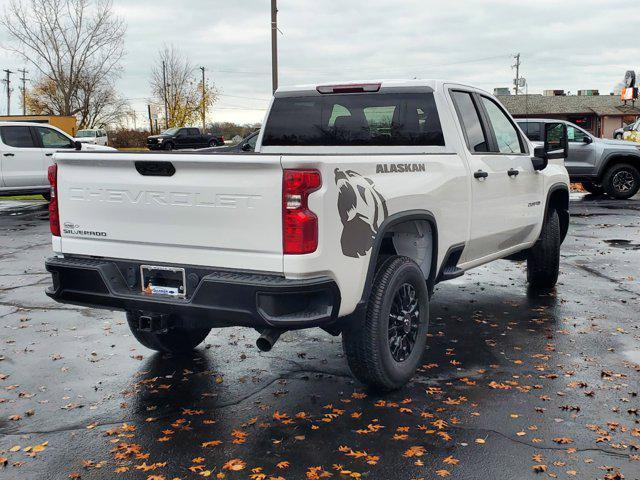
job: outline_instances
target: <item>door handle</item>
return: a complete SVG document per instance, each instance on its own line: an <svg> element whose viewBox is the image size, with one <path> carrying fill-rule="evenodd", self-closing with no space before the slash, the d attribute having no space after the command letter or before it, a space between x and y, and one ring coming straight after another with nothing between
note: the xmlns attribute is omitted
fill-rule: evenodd
<svg viewBox="0 0 640 480"><path fill-rule="evenodd" d="M479 179L485 179L490 175L486 172L481 170L478 170L478 171L474 173L474 178Z"/></svg>
<svg viewBox="0 0 640 480"><path fill-rule="evenodd" d="M513 169L508 170L508 172L507 172L510 177L516 177L518 176L520 172L518 170L511 168Z"/></svg>
<svg viewBox="0 0 640 480"><path fill-rule="evenodd" d="M52 153L46 153L45 156L50 157L54 154Z"/></svg>
<svg viewBox="0 0 640 480"><path fill-rule="evenodd" d="M7 157L13 157L16 156L12 153L5 153L4 156Z"/></svg>

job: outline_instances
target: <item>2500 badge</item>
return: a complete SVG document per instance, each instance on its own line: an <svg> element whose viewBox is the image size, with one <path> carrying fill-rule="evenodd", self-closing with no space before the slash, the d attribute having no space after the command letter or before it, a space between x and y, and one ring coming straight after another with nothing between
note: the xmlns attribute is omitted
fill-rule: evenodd
<svg viewBox="0 0 640 480"><path fill-rule="evenodd" d="M106 237L108 236L106 232L86 230L81 229L80 226L69 222L65 222L63 226L63 233L66 235L80 236L99 237Z"/></svg>

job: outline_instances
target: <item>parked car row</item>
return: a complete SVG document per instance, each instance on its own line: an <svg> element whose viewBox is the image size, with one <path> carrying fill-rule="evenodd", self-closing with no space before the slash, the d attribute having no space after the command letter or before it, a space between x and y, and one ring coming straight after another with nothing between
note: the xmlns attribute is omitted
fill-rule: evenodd
<svg viewBox="0 0 640 480"><path fill-rule="evenodd" d="M116 150L113 148L96 144L78 142L63 131L53 126L36 123L14 122L0 122L0 194L4 195L19 194L43 194L45 198L49 197L50 188L47 176L47 169L53 162L53 155L55 151L66 150L81 150L85 151Z"/></svg>

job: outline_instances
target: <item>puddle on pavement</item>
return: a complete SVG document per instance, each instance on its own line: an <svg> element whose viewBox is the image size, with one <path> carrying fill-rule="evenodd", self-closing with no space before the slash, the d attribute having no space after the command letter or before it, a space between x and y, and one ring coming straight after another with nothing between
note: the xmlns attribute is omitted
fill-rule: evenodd
<svg viewBox="0 0 640 480"><path fill-rule="evenodd" d="M633 243L629 240L619 239L612 239L608 240L604 240L604 242L612 246L619 248L627 249L632 250L640 250L640 244Z"/></svg>

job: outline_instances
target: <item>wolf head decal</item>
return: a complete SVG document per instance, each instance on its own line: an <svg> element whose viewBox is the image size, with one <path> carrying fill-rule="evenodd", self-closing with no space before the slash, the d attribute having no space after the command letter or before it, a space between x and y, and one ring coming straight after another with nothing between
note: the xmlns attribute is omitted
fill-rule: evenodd
<svg viewBox="0 0 640 480"><path fill-rule="evenodd" d="M335 180L338 191L338 210L343 226L341 241L342 250L344 255L354 258L359 258L366 255L373 246L373 242L381 224L388 217L388 212L385 199L375 188L373 181L352 170L343 171L335 168Z"/></svg>

